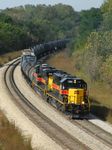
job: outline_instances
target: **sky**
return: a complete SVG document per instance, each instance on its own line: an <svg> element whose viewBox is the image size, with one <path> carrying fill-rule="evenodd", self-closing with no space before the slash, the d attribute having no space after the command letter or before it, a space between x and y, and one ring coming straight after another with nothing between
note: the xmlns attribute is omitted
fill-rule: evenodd
<svg viewBox="0 0 112 150"><path fill-rule="evenodd" d="M53 5L59 3L67 4L70 5L77 11L88 9L90 9L92 7L99 8L102 4L104 1L105 0L0 0L0 9L2 9L14 7L27 4L31 4L35 5L40 4L44 4L49 5L49 4Z"/></svg>

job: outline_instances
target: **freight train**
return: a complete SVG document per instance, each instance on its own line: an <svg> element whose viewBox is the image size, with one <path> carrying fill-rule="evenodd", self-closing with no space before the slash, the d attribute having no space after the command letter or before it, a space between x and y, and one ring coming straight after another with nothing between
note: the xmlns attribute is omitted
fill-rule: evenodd
<svg viewBox="0 0 112 150"><path fill-rule="evenodd" d="M67 43L68 43L68 40L62 40L58 41L55 41L35 46L36 47L32 48L33 53L28 51L23 53L21 60L21 70L23 74L27 80L36 92L38 92L44 95L44 99L49 103L58 109L66 113L69 113L72 117L73 118L83 118L89 114L90 108L87 89L87 84L84 80L79 78L75 76L73 76L61 70L59 70L50 66L49 65L42 62L43 57L47 56L47 55L59 50L65 48Z"/></svg>

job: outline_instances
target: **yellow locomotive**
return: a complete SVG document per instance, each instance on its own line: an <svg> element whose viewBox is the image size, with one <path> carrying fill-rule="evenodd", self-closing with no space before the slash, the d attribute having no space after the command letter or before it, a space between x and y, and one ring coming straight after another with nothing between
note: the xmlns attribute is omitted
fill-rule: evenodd
<svg viewBox="0 0 112 150"><path fill-rule="evenodd" d="M88 114L89 114L89 107L90 109L87 89L87 85L85 81L81 79L70 75L65 72L56 69L48 66L47 64L40 64L39 62L39 64L34 67L36 68L31 69L30 73L30 77L33 86L36 91L40 90L44 95L45 98L46 96L46 100L58 109L64 112L70 112L74 118L78 117L79 118L83 117Z"/></svg>

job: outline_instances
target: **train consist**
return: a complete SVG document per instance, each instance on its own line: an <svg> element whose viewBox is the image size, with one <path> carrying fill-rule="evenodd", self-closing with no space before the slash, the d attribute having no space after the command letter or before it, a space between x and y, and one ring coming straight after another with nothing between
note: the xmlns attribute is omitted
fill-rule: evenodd
<svg viewBox="0 0 112 150"><path fill-rule="evenodd" d="M52 53L61 49L65 48L69 40L62 40L58 41L55 41L35 46L36 47L32 48L32 52L24 52L21 59L21 70L26 79L30 82L30 84L36 92L38 92L44 95L44 99L51 104L61 111L66 112L72 115L72 118L80 118L84 117L89 114L89 109L90 109L87 91L87 85L85 81L81 79L71 75L65 72L49 66L50 65L42 63L42 58Z"/></svg>
<svg viewBox="0 0 112 150"><path fill-rule="evenodd" d="M64 40L50 41L52 42L37 45L32 48L32 50L34 53L37 59L39 59L45 55L50 54L57 51L65 48L67 43L69 42L69 39L64 39Z"/></svg>

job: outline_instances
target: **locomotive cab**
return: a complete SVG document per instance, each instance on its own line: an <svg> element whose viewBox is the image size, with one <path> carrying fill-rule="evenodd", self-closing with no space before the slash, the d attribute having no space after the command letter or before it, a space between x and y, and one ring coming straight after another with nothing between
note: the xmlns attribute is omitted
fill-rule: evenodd
<svg viewBox="0 0 112 150"><path fill-rule="evenodd" d="M61 88L60 92L65 100L66 100L67 104L66 102L67 109L73 113L73 114L77 114L79 118L79 115L84 115L89 113L89 102L87 92L87 86L86 81L85 83L82 79L76 78L65 78L61 80Z"/></svg>

